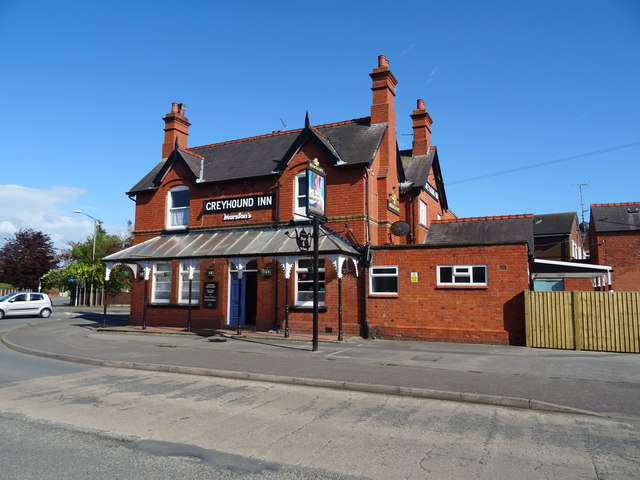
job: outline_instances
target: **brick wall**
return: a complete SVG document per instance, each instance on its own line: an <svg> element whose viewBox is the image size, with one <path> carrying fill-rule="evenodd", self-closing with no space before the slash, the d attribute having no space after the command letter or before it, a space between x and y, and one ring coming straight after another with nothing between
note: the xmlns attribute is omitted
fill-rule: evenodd
<svg viewBox="0 0 640 480"><path fill-rule="evenodd" d="M591 252L593 261L601 265L608 265L613 267L612 278L612 288L616 291L640 291L640 232L598 233L591 231Z"/></svg>
<svg viewBox="0 0 640 480"><path fill-rule="evenodd" d="M524 315L522 292L529 288L527 251L526 245L493 246L446 248L421 248L375 249L374 265L399 265L399 295L390 297L367 295L367 318L372 334L384 338L419 339L437 341L472 342L506 344L524 344ZM488 265L488 286L484 287L451 288L437 286L436 265ZM411 282L411 272L417 272L418 283Z"/></svg>

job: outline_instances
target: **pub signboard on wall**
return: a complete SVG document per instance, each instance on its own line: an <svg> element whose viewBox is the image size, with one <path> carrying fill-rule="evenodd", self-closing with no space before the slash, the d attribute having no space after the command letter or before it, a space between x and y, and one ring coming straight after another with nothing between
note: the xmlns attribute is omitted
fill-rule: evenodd
<svg viewBox="0 0 640 480"><path fill-rule="evenodd" d="M211 308L217 308L218 296L218 282L205 282L204 285L203 303L204 307Z"/></svg>
<svg viewBox="0 0 640 480"><path fill-rule="evenodd" d="M260 194L254 195L213 199L208 199L203 201L203 214L218 214L243 211L266 209L273 208L274 204L273 200L274 198L273 194Z"/></svg>

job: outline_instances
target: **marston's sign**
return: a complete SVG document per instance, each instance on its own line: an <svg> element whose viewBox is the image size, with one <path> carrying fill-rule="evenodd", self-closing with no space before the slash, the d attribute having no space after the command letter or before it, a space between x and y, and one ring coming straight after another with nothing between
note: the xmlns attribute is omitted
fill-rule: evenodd
<svg viewBox="0 0 640 480"><path fill-rule="evenodd" d="M220 199L209 199L203 201L203 214L216 214L232 212L236 212L240 210L251 210L268 209L273 207L273 194L264 194L262 195L256 195L237 197L232 197Z"/></svg>

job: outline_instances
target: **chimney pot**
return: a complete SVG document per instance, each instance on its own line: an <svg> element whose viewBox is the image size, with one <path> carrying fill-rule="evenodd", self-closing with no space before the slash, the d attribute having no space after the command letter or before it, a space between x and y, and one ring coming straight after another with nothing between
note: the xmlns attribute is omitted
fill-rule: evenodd
<svg viewBox="0 0 640 480"><path fill-rule="evenodd" d="M417 109L422 110L426 110L426 108L425 103L423 99L418 99L417 102Z"/></svg>
<svg viewBox="0 0 640 480"><path fill-rule="evenodd" d="M378 61L379 67L384 67L384 66L388 67L389 65L389 63L385 55L379 55L378 57Z"/></svg>
<svg viewBox="0 0 640 480"><path fill-rule="evenodd" d="M164 142L162 148L162 158L167 158L176 147L176 141L179 148L187 148L188 129L190 125L188 119L184 116L186 105L182 103L172 102L171 107L171 112L166 115L163 119L165 123L164 134Z"/></svg>

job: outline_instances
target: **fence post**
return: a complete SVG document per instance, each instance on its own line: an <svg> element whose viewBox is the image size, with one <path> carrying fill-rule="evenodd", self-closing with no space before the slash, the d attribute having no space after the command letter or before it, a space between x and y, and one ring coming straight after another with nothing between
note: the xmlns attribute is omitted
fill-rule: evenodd
<svg viewBox="0 0 640 480"><path fill-rule="evenodd" d="M533 339L532 336L532 328L531 305L531 292L526 290L524 292L525 322L525 334L526 338L525 345L531 348Z"/></svg>
<svg viewBox="0 0 640 480"><path fill-rule="evenodd" d="M581 292L577 291L572 291L572 315L573 319L574 339L574 350L582 350L584 345L583 344L583 333L582 302L582 297Z"/></svg>

